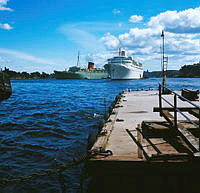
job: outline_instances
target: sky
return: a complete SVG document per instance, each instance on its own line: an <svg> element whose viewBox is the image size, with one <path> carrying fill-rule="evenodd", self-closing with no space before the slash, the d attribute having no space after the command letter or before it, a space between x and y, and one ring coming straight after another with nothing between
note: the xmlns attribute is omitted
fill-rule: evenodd
<svg viewBox="0 0 200 193"><path fill-rule="evenodd" d="M76 65L78 52L80 52L80 66L84 67L89 60L93 60L97 67L103 67L107 59L117 54L119 48L126 50L127 54L133 57L137 61L143 64L145 70L153 71L161 69L160 59L161 31L165 30L165 52L168 57L168 70L178 70L184 65L189 65L200 61L200 0L142 0L138 1L132 0L0 0L0 68L8 67L10 70L33 72L37 71L51 73L55 70L63 70L67 69L71 66Z"/></svg>

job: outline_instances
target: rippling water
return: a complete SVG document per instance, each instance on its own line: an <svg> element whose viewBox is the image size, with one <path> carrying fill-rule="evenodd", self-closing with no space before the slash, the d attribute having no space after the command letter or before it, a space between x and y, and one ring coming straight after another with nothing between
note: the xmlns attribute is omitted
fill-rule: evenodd
<svg viewBox="0 0 200 193"><path fill-rule="evenodd" d="M157 89L158 85L161 79L152 79L125 81L97 80L56 80L52 79L44 80L12 80L13 94L11 98L1 102L0 109L0 157L1 163L0 168L1 178L14 178L18 176L26 175L46 169L55 168L57 164L64 164L70 162L73 158L78 156L85 152L87 148L87 137L90 132L96 132L99 124L111 103L118 93L128 88L133 90L142 89ZM64 172L61 180L55 175L30 181L28 183L14 184L0 189L1 193L7 192L14 193L39 193L78 192L80 187L80 175L82 171L82 166L76 166ZM175 90L185 88L200 89L200 79L171 79L166 80L169 86Z"/></svg>

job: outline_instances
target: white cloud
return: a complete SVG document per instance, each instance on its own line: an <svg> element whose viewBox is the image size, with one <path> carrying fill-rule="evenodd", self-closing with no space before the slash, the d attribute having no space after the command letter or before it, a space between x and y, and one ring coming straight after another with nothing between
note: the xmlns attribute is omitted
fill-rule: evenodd
<svg viewBox="0 0 200 193"><path fill-rule="evenodd" d="M121 11L117 9L113 9L112 12L114 15L118 15L121 14Z"/></svg>
<svg viewBox="0 0 200 193"><path fill-rule="evenodd" d="M0 11L13 11L13 9L5 7L0 7Z"/></svg>
<svg viewBox="0 0 200 193"><path fill-rule="evenodd" d="M134 23L135 23L139 22L143 20L143 17L139 15L132 15L129 20L129 22Z"/></svg>
<svg viewBox="0 0 200 193"><path fill-rule="evenodd" d="M80 49L84 49L84 52L93 52L93 53L97 52L101 52L105 50L105 48L102 42L101 40L100 42L101 37L102 36L98 34L104 34L108 31L113 32L119 31L119 26L121 31L122 30L128 26L121 24L123 23L116 23L96 22L78 22L76 23L70 23L63 25L58 28L58 32L61 33L66 36L67 39L77 44L82 48Z"/></svg>
<svg viewBox="0 0 200 193"><path fill-rule="evenodd" d="M102 43L103 42L107 49L115 49L119 47L120 47L120 42L119 38L115 37L116 36L109 34L111 33L107 33L106 35L105 33L105 36L101 38Z"/></svg>
<svg viewBox="0 0 200 193"><path fill-rule="evenodd" d="M99 38L96 36L97 32L96 34L97 30L99 32L103 30L105 29L103 28L110 28L106 25L108 24L101 23L100 25L95 24L97 23L89 22L80 22L78 23L71 23L63 25L58 28L58 32L61 33L66 36L67 39L77 44L85 51L93 50L95 52L102 50L105 47L99 42Z"/></svg>
<svg viewBox="0 0 200 193"><path fill-rule="evenodd" d="M30 55L25 53L13 50L6 49L2 48L0 48L0 54L3 54L10 55L16 58L28 61L39 64L44 64L49 65L56 64L55 62L45 59L40 58L33 56Z"/></svg>
<svg viewBox="0 0 200 193"><path fill-rule="evenodd" d="M5 24L0 24L0 28L7 30L10 30L14 28L12 27L7 23L3 23Z"/></svg>
<svg viewBox="0 0 200 193"><path fill-rule="evenodd" d="M159 15L152 17L148 23L148 26L151 27L155 27L160 26L167 31L175 33L200 33L200 19L199 21L200 15L200 7L198 7L194 9L189 9L182 11L176 12L178 11L167 11L159 14Z"/></svg>
<svg viewBox="0 0 200 193"><path fill-rule="evenodd" d="M9 0L0 0L0 11L13 11L13 9L6 7L5 7L7 4Z"/></svg>
<svg viewBox="0 0 200 193"><path fill-rule="evenodd" d="M151 70L157 62L157 67L160 63L160 47L162 42L160 37L162 29L166 30L165 31L165 49L166 53L169 57L169 68L178 68L186 63L190 63L199 62L200 58L200 39L199 41L200 33L200 7L193 9L189 9L182 11L167 11L155 16L151 17L147 23L143 23L143 26L140 25L140 28L130 28L126 33L122 33L119 35L115 35L110 32L104 35L101 39L108 50L116 50L120 47L130 51L128 52L134 55L139 61L143 61L148 66L148 64Z"/></svg>

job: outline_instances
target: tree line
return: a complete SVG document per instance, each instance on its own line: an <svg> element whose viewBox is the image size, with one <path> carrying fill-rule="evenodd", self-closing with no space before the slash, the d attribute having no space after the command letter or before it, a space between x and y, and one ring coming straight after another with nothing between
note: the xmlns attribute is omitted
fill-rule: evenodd
<svg viewBox="0 0 200 193"><path fill-rule="evenodd" d="M199 78L200 76L200 62L192 65L185 65L182 67L181 68L179 71L179 77L190 77Z"/></svg>
<svg viewBox="0 0 200 193"><path fill-rule="evenodd" d="M50 74L43 72L42 73L38 72L34 72L30 73L26 72L18 72L10 70L8 69L10 68L6 68L2 71L5 72L7 74L10 79L41 79L54 78L54 73Z"/></svg>
<svg viewBox="0 0 200 193"><path fill-rule="evenodd" d="M167 73L167 77L185 78L200 78L200 62L198 63L196 63L192 65L186 65L182 66L179 70L168 70ZM146 71L145 73L144 71L144 76L147 77L160 77L162 76L162 72L160 71L154 71L150 72Z"/></svg>
<svg viewBox="0 0 200 193"><path fill-rule="evenodd" d="M200 78L200 62L199 62L192 65L186 65L182 66L179 70L168 70L167 73L167 77L186 78ZM53 73L49 74L44 72L40 73L41 72L34 72L30 73L26 72L18 72L10 70L7 68L6 67L3 71L3 72L7 72L6 73L10 79L40 79L55 78L55 74ZM144 77L161 77L162 73L161 71L154 71L150 72L146 71L145 73L144 71Z"/></svg>

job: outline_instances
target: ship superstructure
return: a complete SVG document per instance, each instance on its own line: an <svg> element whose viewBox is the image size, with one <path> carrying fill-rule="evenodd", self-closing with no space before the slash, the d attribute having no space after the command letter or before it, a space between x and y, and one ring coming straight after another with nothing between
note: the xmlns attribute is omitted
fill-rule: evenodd
<svg viewBox="0 0 200 193"><path fill-rule="evenodd" d="M131 56L126 56L125 51L121 51L121 48L119 51L119 56L117 56L110 58L107 60L107 64L104 65L104 67L108 73L111 79L116 80L135 79L139 79L143 78L143 66L142 64L135 61L133 59Z"/></svg>

